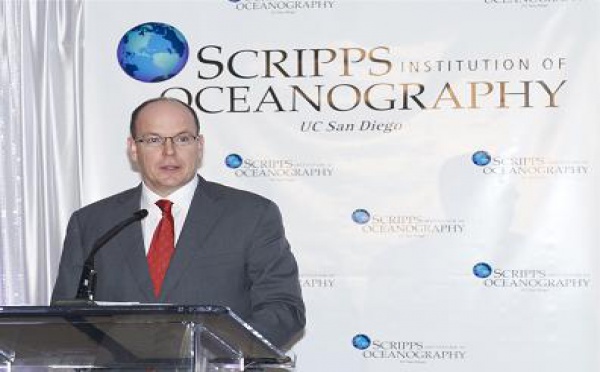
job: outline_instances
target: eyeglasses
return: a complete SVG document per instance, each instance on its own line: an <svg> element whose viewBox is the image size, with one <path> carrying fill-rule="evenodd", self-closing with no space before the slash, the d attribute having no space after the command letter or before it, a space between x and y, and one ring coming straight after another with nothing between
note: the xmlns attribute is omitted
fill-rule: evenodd
<svg viewBox="0 0 600 372"><path fill-rule="evenodd" d="M136 139L134 141L148 147L160 147L166 143L167 139L171 139L172 143L177 146L181 146L181 147L190 145L198 140L199 136L193 135L189 133L182 133L175 136L168 137L164 137L159 135L145 135Z"/></svg>

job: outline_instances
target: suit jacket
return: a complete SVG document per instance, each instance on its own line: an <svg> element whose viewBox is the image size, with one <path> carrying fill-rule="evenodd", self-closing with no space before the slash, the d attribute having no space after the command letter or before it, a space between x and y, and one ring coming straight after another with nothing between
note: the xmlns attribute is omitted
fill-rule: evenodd
<svg viewBox="0 0 600 372"><path fill-rule="evenodd" d="M279 209L274 203L258 195L206 181L199 176L199 182L164 280L160 297L155 298L148 268L142 233L141 222L135 222L123 230L98 251L95 260L97 275L95 300L152 303L193 304L207 304L228 306L274 344L282 347L305 326L305 310L299 285L297 264L286 239ZM95 241L108 230L140 209L141 185L94 203L75 212L69 221L58 274L51 301L75 298L83 264Z"/></svg>

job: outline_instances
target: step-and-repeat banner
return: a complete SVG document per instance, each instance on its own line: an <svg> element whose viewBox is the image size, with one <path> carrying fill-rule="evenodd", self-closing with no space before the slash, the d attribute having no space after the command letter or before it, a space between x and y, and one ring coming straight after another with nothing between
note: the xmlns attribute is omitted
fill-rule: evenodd
<svg viewBox="0 0 600 372"><path fill-rule="evenodd" d="M207 179L259 193L278 202L300 269L308 319L307 331L293 349L298 358L298 371L455 372L493 371L598 372L598 254L600 113L599 2L590 0L350 1L237 0L189 1L91 1L85 3L84 194L86 204L134 185L140 181L126 157L129 113L141 101L164 94L189 102L198 112L206 140L204 165L199 172Z"/></svg>

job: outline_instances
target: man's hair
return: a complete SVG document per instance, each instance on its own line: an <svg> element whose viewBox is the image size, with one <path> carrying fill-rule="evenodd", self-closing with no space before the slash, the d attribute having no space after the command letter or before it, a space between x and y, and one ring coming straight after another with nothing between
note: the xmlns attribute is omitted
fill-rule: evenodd
<svg viewBox="0 0 600 372"><path fill-rule="evenodd" d="M194 109L189 105L178 99L170 97L158 97L149 99L143 102L132 111L130 122L130 133L133 139L136 137L136 130L135 125L139 115L142 110L147 106L153 103L158 102L171 102L179 104L186 108L192 116L196 127L196 134L199 134L200 130L199 120L197 115Z"/></svg>

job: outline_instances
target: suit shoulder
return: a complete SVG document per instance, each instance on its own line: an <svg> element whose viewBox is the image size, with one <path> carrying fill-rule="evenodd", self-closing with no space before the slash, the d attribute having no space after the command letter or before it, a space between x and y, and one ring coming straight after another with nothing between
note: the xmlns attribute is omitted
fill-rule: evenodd
<svg viewBox="0 0 600 372"><path fill-rule="evenodd" d="M81 214L96 214L101 211L109 211L114 209L126 202L132 201L132 198L136 198L139 205L140 187L135 187L115 194L94 202L85 206L81 208L74 213Z"/></svg>
<svg viewBox="0 0 600 372"><path fill-rule="evenodd" d="M261 195L245 190L239 189L214 182L207 181L205 185L207 192L216 198L236 203L265 204L275 204L273 201Z"/></svg>

